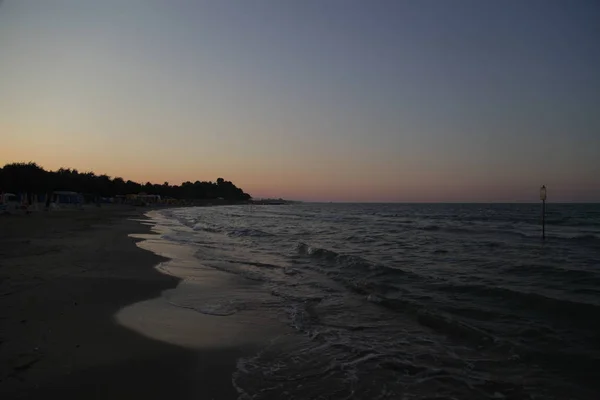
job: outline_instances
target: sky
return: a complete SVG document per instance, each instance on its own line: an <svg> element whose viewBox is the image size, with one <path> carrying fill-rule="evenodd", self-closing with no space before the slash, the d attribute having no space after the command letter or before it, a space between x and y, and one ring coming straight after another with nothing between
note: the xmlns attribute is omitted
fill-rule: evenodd
<svg viewBox="0 0 600 400"><path fill-rule="evenodd" d="M312 201L441 202L448 201L539 201L539 185L546 184L550 201L600 201L600 23L599 1L376 0L5 0L0 6L0 164L16 161L34 161L48 169L68 167L146 182L179 184L184 181L229 179L255 197L276 197Z"/></svg>

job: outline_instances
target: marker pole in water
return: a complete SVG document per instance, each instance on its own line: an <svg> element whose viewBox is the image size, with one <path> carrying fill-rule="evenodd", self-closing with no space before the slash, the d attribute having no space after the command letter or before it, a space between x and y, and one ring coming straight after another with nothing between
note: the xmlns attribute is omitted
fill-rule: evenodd
<svg viewBox="0 0 600 400"><path fill-rule="evenodd" d="M542 239L546 240L545 239L545 204L547 196L547 192L544 184L540 189L540 198L542 201Z"/></svg>

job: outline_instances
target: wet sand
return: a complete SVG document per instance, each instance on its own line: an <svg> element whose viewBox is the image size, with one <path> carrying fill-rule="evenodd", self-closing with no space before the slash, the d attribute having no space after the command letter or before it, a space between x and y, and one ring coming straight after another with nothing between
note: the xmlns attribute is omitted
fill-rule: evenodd
<svg viewBox="0 0 600 400"><path fill-rule="evenodd" d="M135 220L148 210L114 206L81 210L41 212L28 216L0 216L0 398L124 398L169 398L230 399L238 396L230 380L237 358L250 351L248 344L237 340L242 335L219 335L214 324L220 317L197 316L193 326L182 324L192 314L184 314L177 318L159 307L144 307L164 291L175 288L180 282L179 278L159 272L155 266L166 259L136 246L139 240L128 235L149 233L149 227ZM182 344L168 339L169 333L192 332ZM129 310L126 318L134 327L125 327L116 317L120 310ZM203 331L207 332L199 345L189 338ZM243 322L239 320L234 330L241 331ZM230 320L222 329L229 329L235 323ZM136 324L143 324L143 329L136 329ZM155 334L147 334L162 326Z"/></svg>

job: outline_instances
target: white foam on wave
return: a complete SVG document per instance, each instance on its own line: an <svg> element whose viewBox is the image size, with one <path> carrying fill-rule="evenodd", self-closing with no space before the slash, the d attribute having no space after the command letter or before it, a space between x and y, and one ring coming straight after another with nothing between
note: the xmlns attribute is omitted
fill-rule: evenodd
<svg viewBox="0 0 600 400"><path fill-rule="evenodd" d="M211 233L219 233L220 231L221 230L214 226L207 223L202 222L198 222L193 225L193 230L196 231L203 231Z"/></svg>

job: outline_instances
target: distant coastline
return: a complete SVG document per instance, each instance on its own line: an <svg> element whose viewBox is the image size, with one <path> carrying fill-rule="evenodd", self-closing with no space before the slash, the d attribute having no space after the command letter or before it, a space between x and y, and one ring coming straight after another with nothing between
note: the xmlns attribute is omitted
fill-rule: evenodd
<svg viewBox="0 0 600 400"><path fill-rule="evenodd" d="M301 201L287 200L280 198L276 199L272 199L266 198L268 199L253 199L249 201L251 204L256 205L286 205L293 204L302 203Z"/></svg>

